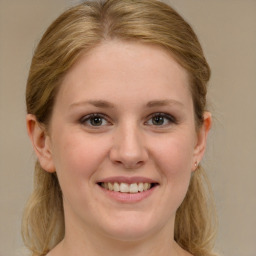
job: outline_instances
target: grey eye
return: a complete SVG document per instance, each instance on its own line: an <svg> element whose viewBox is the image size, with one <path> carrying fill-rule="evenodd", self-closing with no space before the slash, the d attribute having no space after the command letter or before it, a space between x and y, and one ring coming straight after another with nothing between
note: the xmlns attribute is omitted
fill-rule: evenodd
<svg viewBox="0 0 256 256"><path fill-rule="evenodd" d="M102 117L96 116L94 117L92 117L89 119L90 125L95 126L101 126L102 125L104 121Z"/></svg>
<svg viewBox="0 0 256 256"><path fill-rule="evenodd" d="M108 125L109 123L104 116L103 116L99 114L90 114L85 116L80 119L80 123L86 126L97 127Z"/></svg>
<svg viewBox="0 0 256 256"><path fill-rule="evenodd" d="M166 120L166 118L162 116L154 116L152 119L152 124L155 125L161 125L165 124Z"/></svg>
<svg viewBox="0 0 256 256"><path fill-rule="evenodd" d="M156 126L163 126L163 127L174 124L177 124L177 121L175 117L169 114L163 113L155 113L153 114L152 114L146 123L147 125Z"/></svg>

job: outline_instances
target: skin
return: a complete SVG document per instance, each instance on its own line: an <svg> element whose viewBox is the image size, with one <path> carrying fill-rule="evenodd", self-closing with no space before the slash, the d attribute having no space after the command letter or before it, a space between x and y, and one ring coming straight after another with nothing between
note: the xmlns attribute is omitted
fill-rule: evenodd
<svg viewBox="0 0 256 256"><path fill-rule="evenodd" d="M178 246L173 239L175 215L177 209L185 197L192 172L196 169L195 162L201 162L205 149L207 135L211 125L211 116L206 112L202 127L196 130L192 99L189 89L188 74L168 53L159 47L132 42L106 41L94 49L89 54L83 55L69 71L63 81L57 96L50 124L47 131L38 123L33 115L27 115L28 132L41 165L47 172L56 172L63 192L66 231L64 240L50 252L49 256L84 255L96 256L101 255L155 255L164 256L191 255ZM149 196L137 202L121 201L108 195L97 183L112 176L125 177L140 177L152 179L157 185ZM101 113L97 124L88 115ZM156 122L160 112L160 122Z"/></svg>

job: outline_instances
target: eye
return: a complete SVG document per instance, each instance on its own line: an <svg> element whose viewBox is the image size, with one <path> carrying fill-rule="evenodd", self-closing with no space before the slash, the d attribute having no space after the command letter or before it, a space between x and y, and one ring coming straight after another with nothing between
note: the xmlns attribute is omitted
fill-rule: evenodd
<svg viewBox="0 0 256 256"><path fill-rule="evenodd" d="M168 114L162 113L156 113L152 115L151 115L150 119L146 122L147 125L160 126L166 126L170 124L175 124L177 123L175 118L172 116Z"/></svg>
<svg viewBox="0 0 256 256"><path fill-rule="evenodd" d="M85 116L80 119L80 123L86 126L94 127L98 127L105 126L110 124L107 120L105 116L101 114L95 113L94 114L90 114Z"/></svg>

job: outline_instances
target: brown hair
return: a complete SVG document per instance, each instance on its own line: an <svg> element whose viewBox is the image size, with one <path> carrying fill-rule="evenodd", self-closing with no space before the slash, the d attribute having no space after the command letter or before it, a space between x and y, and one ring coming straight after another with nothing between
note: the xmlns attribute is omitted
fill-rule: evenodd
<svg viewBox="0 0 256 256"><path fill-rule="evenodd" d="M206 86L210 76L210 70L197 37L188 23L174 10L165 4L155 0L108 0L106 1L89 1L68 10L55 20L51 26L47 29L34 53L27 83L26 97L27 107L27 112L34 115L39 122L47 126L50 120L55 98L63 77L70 68L83 53L89 51L104 41L113 39L132 40L157 45L165 49L172 54L179 64L186 69L190 77L190 88L193 100L197 127L202 125L204 112L206 108ZM35 171L34 190L23 216L23 236L25 243L32 251L34 256L44 255L58 243L64 236L64 222L61 190L56 175L45 172L37 161ZM187 194L176 215L175 228L175 239L181 247L196 256L213 256L213 240L215 233L215 215L210 187L204 171L200 165L192 176Z"/></svg>

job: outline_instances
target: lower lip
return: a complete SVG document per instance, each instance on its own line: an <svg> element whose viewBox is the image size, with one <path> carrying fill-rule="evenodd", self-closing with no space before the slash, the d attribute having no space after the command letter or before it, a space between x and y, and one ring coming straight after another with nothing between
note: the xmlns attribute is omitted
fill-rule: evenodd
<svg viewBox="0 0 256 256"><path fill-rule="evenodd" d="M155 190L157 186L155 186L152 188L146 191L135 193L126 193L111 191L99 186L104 193L109 197L117 201L124 203L134 203L139 202L149 197Z"/></svg>

